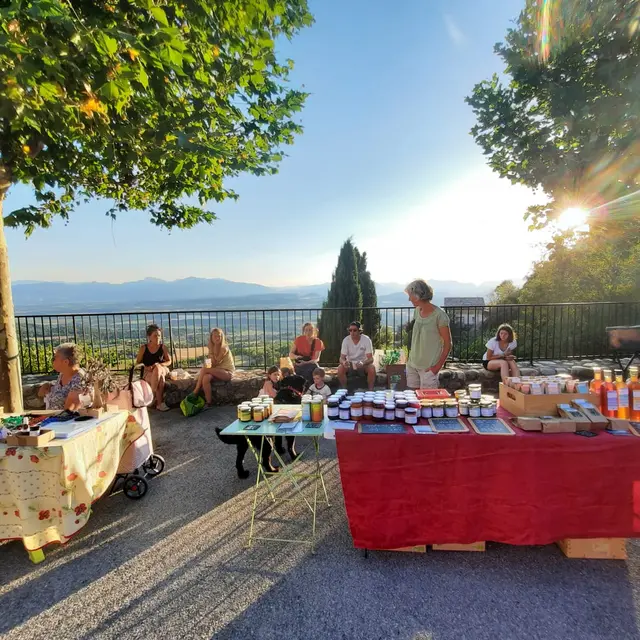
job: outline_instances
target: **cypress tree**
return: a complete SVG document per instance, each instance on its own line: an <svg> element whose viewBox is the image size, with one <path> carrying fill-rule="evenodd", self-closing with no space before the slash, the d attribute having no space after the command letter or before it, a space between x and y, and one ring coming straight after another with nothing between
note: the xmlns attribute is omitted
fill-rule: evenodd
<svg viewBox="0 0 640 640"><path fill-rule="evenodd" d="M371 338L374 348L380 347L380 313L377 309L378 305L376 287L367 268L367 258L366 251L361 255L356 247L355 249L356 256L358 267L358 277L362 295L362 305L364 309L370 308L368 310L364 310L362 319L364 332Z"/></svg>
<svg viewBox="0 0 640 640"><path fill-rule="evenodd" d="M347 326L353 320L362 322L362 315L363 297L359 282L358 255L352 242L349 238L343 245L340 251L336 268L333 273L332 280L318 325L319 331L319 336L325 344L326 348L322 359L329 364L334 364L338 362L342 342L347 333Z"/></svg>

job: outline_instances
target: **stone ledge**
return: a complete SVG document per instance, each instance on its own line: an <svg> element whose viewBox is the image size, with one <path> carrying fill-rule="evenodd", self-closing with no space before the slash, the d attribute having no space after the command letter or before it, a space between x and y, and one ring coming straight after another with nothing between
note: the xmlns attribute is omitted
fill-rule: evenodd
<svg viewBox="0 0 640 640"><path fill-rule="evenodd" d="M214 403L220 405L237 404L255 396L262 386L265 375L263 370L238 370L230 382L216 382L212 385ZM451 392L458 390L473 382L480 382L484 391L497 394L499 378L497 373L487 371L479 364L453 363L439 373L439 385ZM557 373L570 373L578 379L589 380L592 376L592 367L599 366L612 369L618 368L618 364L609 360L599 361L547 361L535 363L533 367L521 366L522 375L551 375ZM198 370L189 370L191 378L183 380L167 380L165 399L169 407L176 407L193 390ZM52 380L51 376L23 376L23 392L25 408L31 410L44 409L44 402L36 396L38 388L45 380ZM335 368L325 368L328 384L333 391L339 387ZM380 388L386 388L387 383L386 374L378 372L375 385ZM118 383L123 385L127 382L125 376L118 376Z"/></svg>

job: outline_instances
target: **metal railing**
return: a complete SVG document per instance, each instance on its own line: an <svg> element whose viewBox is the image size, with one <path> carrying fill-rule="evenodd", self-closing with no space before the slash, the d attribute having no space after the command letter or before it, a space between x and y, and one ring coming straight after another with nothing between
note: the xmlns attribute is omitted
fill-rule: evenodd
<svg viewBox="0 0 640 640"><path fill-rule="evenodd" d="M49 373L55 347L64 342L74 342L82 347L87 357L99 357L115 371L125 371L130 367L141 344L145 343L145 328L152 323L159 325L176 367L188 368L200 365L205 355L210 329L218 327L224 330L238 369L266 368L288 353L291 345L305 322L320 323L320 337L328 345L321 361L327 365L336 364L340 342L345 335L347 324L354 318L364 318L366 333L372 337L377 349L409 348L414 309L406 307L368 309L297 309L182 311L32 315L15 316L20 344L22 372L28 374ZM494 335L499 324L509 322L519 335L517 355L520 360L592 359L611 356L605 327L640 324L640 302L627 303L579 303L532 305L468 306L444 307L450 319L453 346L449 359L453 361L480 362L485 349L486 340Z"/></svg>

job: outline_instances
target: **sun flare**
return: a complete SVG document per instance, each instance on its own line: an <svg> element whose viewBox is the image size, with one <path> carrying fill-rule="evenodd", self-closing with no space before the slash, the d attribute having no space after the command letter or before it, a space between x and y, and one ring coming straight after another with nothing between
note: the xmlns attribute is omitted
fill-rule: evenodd
<svg viewBox="0 0 640 640"><path fill-rule="evenodd" d="M583 227L587 225L588 211L577 207L569 208L562 212L558 218L557 223L561 230L566 230L575 229Z"/></svg>

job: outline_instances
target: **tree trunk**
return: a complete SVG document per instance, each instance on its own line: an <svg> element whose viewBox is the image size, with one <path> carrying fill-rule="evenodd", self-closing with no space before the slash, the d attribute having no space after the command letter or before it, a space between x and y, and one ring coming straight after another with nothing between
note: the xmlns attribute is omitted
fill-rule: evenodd
<svg viewBox="0 0 640 640"><path fill-rule="evenodd" d="M3 212L3 202L6 191L0 190L0 406L4 408L4 412L21 412L23 407L19 349L16 330L11 288L11 281L6 240L4 233Z"/></svg>

